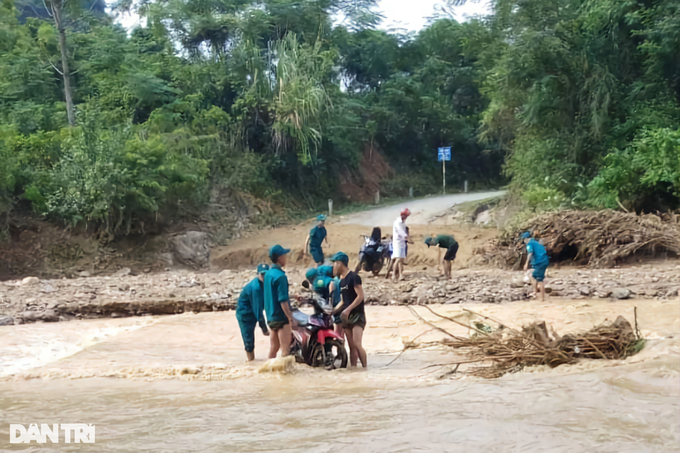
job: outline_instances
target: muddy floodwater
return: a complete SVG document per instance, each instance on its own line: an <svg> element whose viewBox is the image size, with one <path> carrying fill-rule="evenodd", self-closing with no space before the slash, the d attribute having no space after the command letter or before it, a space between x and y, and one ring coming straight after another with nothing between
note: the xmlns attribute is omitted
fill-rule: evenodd
<svg viewBox="0 0 680 453"><path fill-rule="evenodd" d="M337 452L343 451L408 452L421 451L548 452L680 452L680 300L563 301L525 302L498 305L482 304L431 306L439 312L466 321L466 308L500 319L514 328L542 318L560 334L585 329L622 314L632 323L634 305L638 307L638 323L649 344L640 354L622 361L591 361L550 369L533 369L492 380L463 377L442 377L446 368L427 366L455 361L454 353L440 346L409 350L387 367L408 341L431 328L412 317L407 307L367 307L368 328L364 336L370 364L369 371L343 370L328 372L298 365L292 374L257 373L264 360L247 366L233 312L96 320L0 327L0 450L24 450L28 445L9 444L9 423L91 423L96 425L96 444L32 445L33 451L76 451ZM423 317L456 334L466 334L465 329L421 311ZM258 334L255 355L261 360L267 352L267 339ZM442 337L434 331L417 339L428 342Z"/></svg>

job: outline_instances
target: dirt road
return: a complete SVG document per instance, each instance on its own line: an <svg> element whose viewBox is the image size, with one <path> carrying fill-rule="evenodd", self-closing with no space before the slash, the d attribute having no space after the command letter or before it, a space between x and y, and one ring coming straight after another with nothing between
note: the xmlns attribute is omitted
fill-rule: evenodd
<svg viewBox="0 0 680 453"><path fill-rule="evenodd" d="M361 235L370 235L372 227L381 226L384 235L391 235L393 222L404 207L408 207L414 214L408 219L414 244L409 246L409 265L414 266L436 266L437 252L426 248L423 239L431 234L453 234L459 242L464 245L460 250L454 268L466 267L475 249L497 235L496 229L471 226L448 227L437 223L429 223L428 219L451 208L455 204L484 199L502 195L503 191L460 194L421 199L339 217L331 217L327 222L328 238L331 245L324 250L327 257L338 250L348 254L351 260L355 259L363 242ZM303 256L303 249L306 238L315 221L310 220L300 225L259 231L246 236L224 247L218 247L211 252L211 269L215 271L223 269L245 269L262 262L267 262L267 250L276 243L292 249L289 260L291 264L301 266L313 265L310 258Z"/></svg>
<svg viewBox="0 0 680 453"><path fill-rule="evenodd" d="M354 214L342 218L336 223L341 224L350 224L368 226L372 227L377 226L390 226L396 218L398 214L402 209L407 208L411 209L412 215L409 219L409 223L414 224L426 224L429 218L457 204L500 196L506 193L505 191L491 191L484 192L439 196L421 199L416 199L394 205L374 209Z"/></svg>

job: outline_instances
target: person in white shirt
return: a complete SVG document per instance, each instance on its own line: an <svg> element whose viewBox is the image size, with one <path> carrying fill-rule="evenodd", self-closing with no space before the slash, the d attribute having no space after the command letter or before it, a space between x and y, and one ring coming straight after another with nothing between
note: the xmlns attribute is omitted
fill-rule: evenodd
<svg viewBox="0 0 680 453"><path fill-rule="evenodd" d="M410 209L406 208L401 212L400 216L395 221L393 225L393 235L392 239L393 243L392 265L394 272L394 276L393 281L403 280L404 276L404 260L406 256L406 249L408 237L408 233L406 230L405 220L411 215Z"/></svg>

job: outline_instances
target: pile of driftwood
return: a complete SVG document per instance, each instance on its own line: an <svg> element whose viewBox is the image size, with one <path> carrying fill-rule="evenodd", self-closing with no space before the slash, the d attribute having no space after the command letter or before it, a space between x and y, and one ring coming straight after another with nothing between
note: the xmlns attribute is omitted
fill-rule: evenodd
<svg viewBox="0 0 680 453"><path fill-rule="evenodd" d="M487 247L477 250L477 254L481 255L484 262L504 267L519 266L523 257L524 245L517 239L523 231L529 231L544 244L553 261L571 260L594 267L610 267L636 253L646 253L650 255L671 254L675 256L680 255L680 215L672 214L655 215L651 214L643 215L607 210L602 211L566 211L539 216L530 221L521 229L505 233L499 240Z"/></svg>
<svg viewBox="0 0 680 453"><path fill-rule="evenodd" d="M635 328L627 320L620 316L613 322L606 322L585 332L560 336L553 329L549 332L545 322L537 322L516 330L488 317L466 310L472 314L496 324L494 328L480 321L467 325L455 319L438 314L428 307L424 306L429 311L439 317L468 328L474 333L468 337L455 336L444 329L426 321L412 309L414 315L437 330L446 334L443 344L463 352L465 359L455 362L437 365L455 365L454 371L485 378L497 378L507 373L516 372L526 367L541 365L553 367L574 362L578 359L622 359L640 351L644 345L644 341L637 327L637 318L635 314ZM473 365L463 371L458 371L459 365Z"/></svg>

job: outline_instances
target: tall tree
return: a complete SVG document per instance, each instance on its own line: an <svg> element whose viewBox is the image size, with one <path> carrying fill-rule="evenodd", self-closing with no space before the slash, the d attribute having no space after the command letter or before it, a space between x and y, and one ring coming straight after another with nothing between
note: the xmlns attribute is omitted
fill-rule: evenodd
<svg viewBox="0 0 680 453"><path fill-rule="evenodd" d="M75 107L73 97L73 88L71 84L71 75L66 36L66 20L64 16L66 12L67 0L46 0L45 2L49 15L53 18L59 37L59 48L61 56L61 74L63 78L64 88L64 95L66 104L68 119L69 123L72 127L76 125L76 118Z"/></svg>

